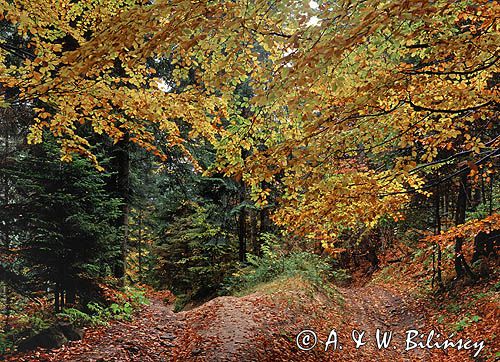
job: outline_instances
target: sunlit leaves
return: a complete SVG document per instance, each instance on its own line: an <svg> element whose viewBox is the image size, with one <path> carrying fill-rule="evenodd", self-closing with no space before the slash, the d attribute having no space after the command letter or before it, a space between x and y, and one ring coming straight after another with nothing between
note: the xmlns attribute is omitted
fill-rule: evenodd
<svg viewBox="0 0 500 362"><path fill-rule="evenodd" d="M258 40L270 54L268 63L253 75L252 85L257 94L251 101L259 111L249 131L231 135L233 143L221 142L221 168L230 174L238 174L243 164L247 173L244 178L255 192L262 192L259 183L279 180L283 190L282 205L275 218L277 222L303 235L318 234L331 237L340 226L370 225L386 213L398 218L398 211L408 199L405 192L412 191L428 194L423 180L414 170L418 164L434 162L442 151L479 153L488 148L481 136L472 134L472 129L482 129L497 118L498 87L492 86L492 77L498 70L498 25L492 21L498 9L498 2L481 1L471 5L466 2L389 2L371 1L367 2L342 2L330 7L323 7L315 14L322 20L319 26L302 27L298 24L273 34L260 34ZM234 163L237 147L227 148L229 144L248 145L265 144L264 150L253 149L251 155ZM257 201L265 200L265 195L261 193Z"/></svg>
<svg viewBox="0 0 500 362"><path fill-rule="evenodd" d="M499 6L497 1L344 1L312 8L305 1L222 1L195 3L184 0L146 2L126 0L49 2L41 0L1 2L3 16L30 42L30 53L19 66L4 66L0 82L5 87L19 90L19 101L37 102L37 118L28 141L40 142L44 130L49 130L60 140L65 160L75 152L93 159L88 141L79 136L79 126L86 125L117 142L128 132L131 141L164 158L151 131L151 125L165 134L169 147L181 147L189 158L178 122L186 122L191 140L206 139L217 147L217 163L213 169L245 181L252 191L255 203L265 205L269 183L281 191L283 208L277 213L280 223L304 235L322 228L330 236L339 225L372 224L383 215L399 216L399 210L408 199L407 190L424 193L422 174L413 170L419 165L434 162L443 151L481 153L493 147L479 130L488 128L498 118L498 23L494 21ZM172 65L171 80L156 79L146 65L147 58L169 59ZM251 88L251 94L238 95L241 86ZM157 87L164 82L169 85L162 90Z"/></svg>

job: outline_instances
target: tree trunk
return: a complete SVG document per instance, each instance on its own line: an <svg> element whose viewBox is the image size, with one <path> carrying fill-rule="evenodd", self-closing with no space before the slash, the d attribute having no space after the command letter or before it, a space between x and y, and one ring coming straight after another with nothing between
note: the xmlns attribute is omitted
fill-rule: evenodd
<svg viewBox="0 0 500 362"><path fill-rule="evenodd" d="M492 174L490 177L490 185L489 195L490 193L489 202L489 215L492 215L493 211L493 179L494 175Z"/></svg>
<svg viewBox="0 0 500 362"><path fill-rule="evenodd" d="M139 214L139 225L138 223L139 228L138 233L139 233L138 238L138 271L139 281L142 282L142 217L143 219L142 211L140 211Z"/></svg>
<svg viewBox="0 0 500 362"><path fill-rule="evenodd" d="M436 188L435 193L435 234L438 235L441 233L441 226L440 205L441 199L440 195L439 184ZM437 256L436 275L436 280L438 285L440 289L443 289L442 274L442 258L441 247L438 241L435 246ZM434 275L432 281L434 284Z"/></svg>
<svg viewBox="0 0 500 362"><path fill-rule="evenodd" d="M55 313L59 313L60 311L60 291L59 284L56 284L54 291L54 309Z"/></svg>
<svg viewBox="0 0 500 362"><path fill-rule="evenodd" d="M65 284L65 295L66 297L65 304L69 304L74 305L76 302L76 288L75 281L73 280L67 280Z"/></svg>
<svg viewBox="0 0 500 362"><path fill-rule="evenodd" d="M4 304L4 313L5 317L4 330L8 332L11 328L10 323L10 319L12 308L12 294L10 288L6 282L3 288L5 301ZM10 251L11 241L10 221L6 219L3 223L3 247L5 251ZM9 177L5 173L3 180L3 200L2 204L8 207L10 203L10 196ZM9 127L5 124L4 142L4 146L3 163L7 165L7 158L10 151L10 144L9 140L10 136L9 131Z"/></svg>
<svg viewBox="0 0 500 362"><path fill-rule="evenodd" d="M457 201L456 210L456 214L455 223L457 226L465 223L466 217L466 213L468 190L468 186L467 173L463 172L461 176L459 191ZM456 274L457 278L462 278L466 274L472 279L476 279L476 275L472 271L467 262L462 252L462 248L464 241L464 237L458 237L455 242L455 262L454 260Z"/></svg>
<svg viewBox="0 0 500 362"><path fill-rule="evenodd" d="M243 262L246 261L246 210L245 206L242 206L239 215L238 228L239 250L239 260ZM240 203L243 203L245 200L245 186L242 181L240 192Z"/></svg>
<svg viewBox="0 0 500 362"><path fill-rule="evenodd" d="M117 263L115 269L115 277L121 280L122 285L125 285L126 266L126 262L128 251L128 234L129 212L130 195L129 184L130 165L129 150L129 135L127 132L123 139L117 143L115 152L116 178L116 192L118 196L122 201L121 212L121 216L117 221L118 225L121 230L120 255L120 259Z"/></svg>
<svg viewBox="0 0 500 362"><path fill-rule="evenodd" d="M258 241L258 233L257 226L258 222L257 215L257 210L253 209L254 210L250 210L250 238L253 251L253 253L257 256L260 250L260 245Z"/></svg>
<svg viewBox="0 0 500 362"><path fill-rule="evenodd" d="M460 179L459 188L456 206L455 223L457 226L465 223L466 214L467 198L467 173L463 172ZM457 278L461 278L465 275L464 258L462 254L462 248L464 240L461 236L455 240L455 261L454 259L455 270Z"/></svg>
<svg viewBox="0 0 500 362"><path fill-rule="evenodd" d="M62 311L65 307L66 303L66 294L64 289L62 288L61 287L60 294L60 308Z"/></svg>
<svg viewBox="0 0 500 362"><path fill-rule="evenodd" d="M259 232L260 234L265 233L269 231L269 218L268 209L265 207L263 207L260 211L260 227Z"/></svg>
<svg viewBox="0 0 500 362"><path fill-rule="evenodd" d="M446 187L446 189L444 195L444 206L443 208L444 214L447 218L447 216L449 212L449 193L450 187Z"/></svg>

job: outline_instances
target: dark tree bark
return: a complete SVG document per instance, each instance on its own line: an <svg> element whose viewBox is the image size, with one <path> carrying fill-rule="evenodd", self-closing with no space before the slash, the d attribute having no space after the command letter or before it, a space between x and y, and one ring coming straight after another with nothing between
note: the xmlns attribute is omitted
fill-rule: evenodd
<svg viewBox="0 0 500 362"><path fill-rule="evenodd" d="M247 250L246 241L246 216L247 212L246 211L246 206L242 205L238 218L238 228L239 250L239 260L243 262L246 261L246 254ZM242 180L240 191L240 203L243 203L245 200L245 192L246 192L244 184Z"/></svg>
<svg viewBox="0 0 500 362"><path fill-rule="evenodd" d="M61 312L65 307L66 303L66 297L65 290L61 288L60 293L60 308Z"/></svg>
<svg viewBox="0 0 500 362"><path fill-rule="evenodd" d="M485 181L483 176L481 176L481 199L483 203L486 203L486 196L485 185Z"/></svg>
<svg viewBox="0 0 500 362"><path fill-rule="evenodd" d="M440 205L441 201L440 192L439 186L436 186L434 201L435 207L435 234L438 235L441 233L441 224ZM443 289L442 274L442 255L441 248L439 242L435 246L437 257L437 263L435 273L436 271L436 280L438 285L440 289ZM434 285L434 274L432 282ZM433 259L434 262L434 256Z"/></svg>
<svg viewBox="0 0 500 362"><path fill-rule="evenodd" d="M481 256L487 256L486 246L487 244L488 236L489 235L484 232L480 231L475 237L474 242L474 253L472 259L472 263L473 263L480 259Z"/></svg>
<svg viewBox="0 0 500 362"><path fill-rule="evenodd" d="M11 330L10 319L12 308L11 301L12 303L12 294L10 289L7 283L5 283L3 288L5 297L4 308L5 321L4 326L4 330L7 331ZM9 251L11 247L10 224L7 219L3 224L3 236L2 240L4 249ZM4 146L3 163L7 165L7 157L10 151L9 140L10 137L9 132L9 126L5 124L4 135ZM7 175L4 175L3 182L3 200L2 204L8 206L10 202L10 194L9 179Z"/></svg>
<svg viewBox="0 0 500 362"><path fill-rule="evenodd" d="M268 208L264 207L260 210L260 227L259 232L260 234L265 233L269 231L269 217Z"/></svg>
<svg viewBox="0 0 500 362"><path fill-rule="evenodd" d="M122 201L121 214L117 222L118 226L121 230L120 257L116 264L114 272L115 277L121 280L122 284L125 284L126 266L126 262L128 251L128 233L129 213L130 195L129 178L130 174L129 135L127 132L123 139L117 142L114 154L114 162L116 169L116 193Z"/></svg>
<svg viewBox="0 0 500 362"><path fill-rule="evenodd" d="M258 226L257 210L253 209L249 211L250 221L250 239L253 251L253 253L257 256L260 250L260 245L258 241L258 233L257 224Z"/></svg>
<svg viewBox="0 0 500 362"><path fill-rule="evenodd" d="M262 234L267 232L268 228L268 222L267 209L263 208L259 210L259 228L258 232L261 237L263 235ZM254 253L259 256L261 256L262 252L261 247L261 242L259 241L257 237L255 241L256 243L254 247Z"/></svg>
<svg viewBox="0 0 500 362"><path fill-rule="evenodd" d="M490 193L489 202L489 215L492 215L493 211L493 181L494 175L491 175L490 178L490 185L489 195Z"/></svg>
<svg viewBox="0 0 500 362"><path fill-rule="evenodd" d="M72 305L76 303L76 291L77 287L74 280L67 280L65 284L65 304L72 304Z"/></svg>
<svg viewBox="0 0 500 362"><path fill-rule="evenodd" d="M370 270L373 271L377 270L379 266L379 259L376 252L376 247L374 246L370 246L367 253L367 260L371 263L371 267Z"/></svg>
<svg viewBox="0 0 500 362"><path fill-rule="evenodd" d="M467 200L468 192L468 187L467 173L463 172L461 176L458 195L456 207L455 223L457 226L465 223L466 217ZM457 278L463 278L466 274L473 280L477 278L475 274L473 273L464 256L462 252L462 249L464 241L464 237L456 238L455 245L455 259L454 261L456 274Z"/></svg>
<svg viewBox="0 0 500 362"><path fill-rule="evenodd" d="M450 187L448 187L447 186L446 191L444 194L444 214L447 215L449 214L450 201L449 194Z"/></svg>
<svg viewBox="0 0 500 362"><path fill-rule="evenodd" d="M60 289L58 284L56 284L54 291L54 309L55 313L59 313L61 311L60 304Z"/></svg>
<svg viewBox="0 0 500 362"><path fill-rule="evenodd" d="M457 226L465 223L466 214L467 198L467 175L464 171L461 176L456 206L455 223ZM455 258L454 262L456 275L459 279L465 275L464 258L462 254L462 248L464 240L461 236L455 240Z"/></svg>
<svg viewBox="0 0 500 362"><path fill-rule="evenodd" d="M143 245L142 238L143 238L142 231L142 222L143 216L142 211L139 212L138 223L138 228L139 226L138 235L138 271L139 281L142 282L142 243Z"/></svg>
<svg viewBox="0 0 500 362"><path fill-rule="evenodd" d="M495 249L499 246L500 240L500 230L494 230L488 233L482 231L477 234L474 240L474 252L472 260L473 263L477 261L482 257L495 257L496 253Z"/></svg>

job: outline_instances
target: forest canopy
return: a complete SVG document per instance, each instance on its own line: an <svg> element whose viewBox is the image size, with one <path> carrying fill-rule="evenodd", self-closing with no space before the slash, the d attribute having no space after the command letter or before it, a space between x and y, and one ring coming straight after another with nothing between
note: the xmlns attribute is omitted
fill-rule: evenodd
<svg viewBox="0 0 500 362"><path fill-rule="evenodd" d="M51 290L56 312L80 298L87 302L101 294L107 277L166 286L177 293L201 298L222 289L229 275L252 254L258 258L275 243L301 243L340 262L364 254L376 268L381 245L374 236L390 229L394 238L415 232L433 256L432 284L443 285L441 273L447 262L457 277L479 278L472 264L496 252L500 227L498 169L500 150L499 119L499 2L495 0L457 1L364 0L315 1L73 0L0 0L0 86L2 207L0 272L2 280L22 295Z"/></svg>
<svg viewBox="0 0 500 362"><path fill-rule="evenodd" d="M327 240L335 237L341 227L359 222L372 224L387 213L398 219L400 206L408 201L407 191L429 193L432 185L424 184L424 177L452 158L463 156L469 162L463 172L487 175L500 144L495 132L498 107L498 25L493 20L499 4L495 1L460 2L428 1L319 2L313 8L303 1L207 2L175 1L140 2L129 1L85 2L64 1L53 3L49 12L40 10L48 5L41 1L2 2L3 19L23 42L14 45L2 39L2 79L5 107L19 102L32 102L35 117L28 136L29 143L41 143L44 130L50 131L60 142L63 160L70 160L76 152L96 162L89 140L81 135L84 128L106 135L116 143L124 137L164 158L171 146L185 150L185 141L175 120L181 120L189 129L186 139L204 138L216 146L218 157L213 169L245 179L258 203L266 204L267 185L278 177L283 191L278 219L283 226ZM168 77L155 75L155 68L147 65L150 61L169 59ZM165 134L160 145L155 141L154 128ZM246 94L238 94L238 90L246 87Z"/></svg>

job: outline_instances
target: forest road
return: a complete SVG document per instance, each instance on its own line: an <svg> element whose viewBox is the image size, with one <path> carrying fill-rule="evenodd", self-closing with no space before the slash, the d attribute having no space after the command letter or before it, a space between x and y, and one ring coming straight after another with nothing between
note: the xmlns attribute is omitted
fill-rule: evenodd
<svg viewBox="0 0 500 362"><path fill-rule="evenodd" d="M46 361L55 362L109 362L113 361L120 362L132 361L143 362L159 362L170 361L172 350L175 346L175 340L180 332L184 330L184 313L173 313L173 305L164 303L163 299L154 297L150 299L150 304L143 307L140 312L136 313L132 321L112 321L110 326L96 332L91 331L85 335L83 341L75 342L49 354Z"/></svg>
<svg viewBox="0 0 500 362"><path fill-rule="evenodd" d="M405 351L406 343L406 331L411 330L426 330L425 315L416 308L415 301L408 295L403 295L379 284L369 284L364 286L352 287L342 287L338 288L345 301L345 315L350 319L348 323L351 331L344 328L344 332L352 332L352 328L365 333L367 343L358 351L362 355L371 356L373 361L431 361L431 356L427 351L419 349L409 351ZM376 337L378 328L381 338L385 332L392 332L391 342L388 348L378 348ZM347 335L343 338L353 338Z"/></svg>
<svg viewBox="0 0 500 362"><path fill-rule="evenodd" d="M243 297L227 296L216 298L192 310L174 313L172 304L165 304L161 298L151 298L151 304L143 308L130 322L115 321L108 327L95 332L91 330L82 341L72 343L58 350L42 354L36 359L21 359L25 361L123 362L132 361L136 362L197 361L215 362L234 361L243 362L266 361L265 352L266 347L260 345L276 315L272 306L263 304L263 295L253 294ZM358 350L345 351L342 355L334 354L325 355L320 360L310 354L306 361L333 360L343 361L348 356L356 356L358 361L431 361L430 357L423 351L411 351L411 356L403 350L405 330L425 328L424 316L417 314L405 297L380 285L368 285L361 287L338 287L343 299L341 307L343 321L335 321L340 340L353 342L350 334L352 329L365 330L369 343ZM375 345L375 335L377 328L394 333L390 348L379 350ZM288 354L285 361L303 361L297 354L292 355ZM292 341L280 348L296 349ZM280 320L284 327L290 320ZM399 346L395 350L392 346Z"/></svg>

